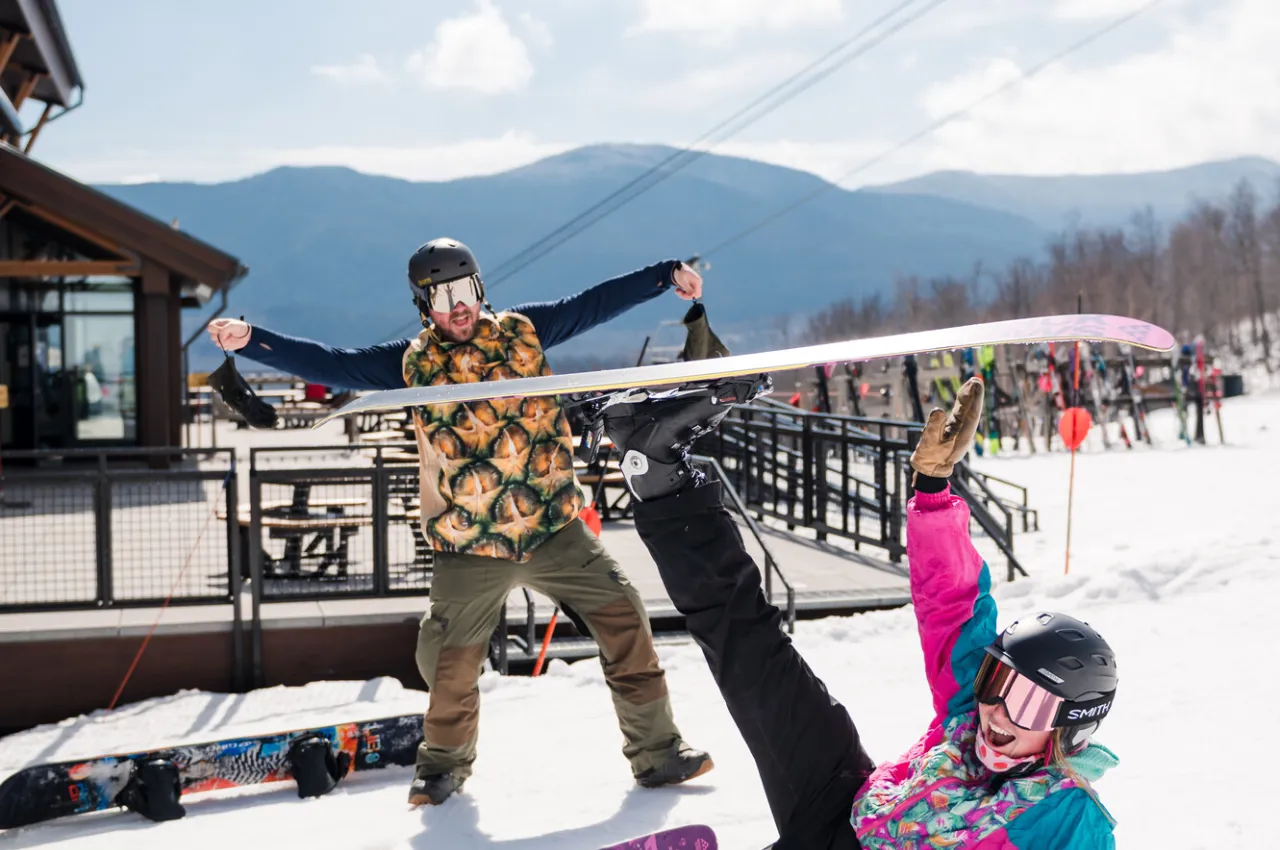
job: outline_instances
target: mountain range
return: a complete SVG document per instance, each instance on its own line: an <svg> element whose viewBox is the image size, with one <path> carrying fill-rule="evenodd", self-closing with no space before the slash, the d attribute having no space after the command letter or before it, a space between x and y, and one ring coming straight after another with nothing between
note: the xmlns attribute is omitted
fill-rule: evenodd
<svg viewBox="0 0 1280 850"><path fill-rule="evenodd" d="M704 301L713 326L736 353L778 345L773 330L782 316L811 313L839 299L884 289L898 274L967 275L980 263L993 269L1022 254L1040 258L1046 241L1076 211L1084 224L1122 224L1133 211L1148 203L1165 219L1180 215L1192 197L1222 197L1244 176L1268 199L1280 165L1261 159L1239 159L1153 174L1026 177L941 172L886 186L845 191L806 171L707 153L577 236L504 280L492 275L487 295L496 308L563 297L607 278L656 261L710 252ZM676 152L668 147L595 144L498 174L438 182L413 182L334 167L283 167L236 181L215 184L161 183L98 186L104 191L235 255L251 269L232 293L230 313L282 332L345 346L360 346L413 334L415 317L405 276L405 260L420 243L437 236L454 236L469 245L489 272L563 224ZM558 347L551 362L588 357L614 363L634 362L642 343L660 321L680 319L687 304L664 296ZM193 367L216 362L217 350L198 343L192 350ZM807 199L780 217L778 211Z"/></svg>

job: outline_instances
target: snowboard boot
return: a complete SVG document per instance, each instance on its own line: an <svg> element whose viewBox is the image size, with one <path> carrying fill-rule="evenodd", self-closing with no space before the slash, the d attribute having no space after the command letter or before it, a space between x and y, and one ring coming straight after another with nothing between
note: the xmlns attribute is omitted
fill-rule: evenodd
<svg viewBox="0 0 1280 850"><path fill-rule="evenodd" d="M735 404L747 402L772 388L767 375L753 377L725 379L709 386L685 388L654 394L643 391L614 395L596 413L604 430L621 455L621 468L627 488L638 501L648 501L675 493L688 486L697 486L703 482L704 474L692 465L690 457L693 444L699 437L712 432Z"/></svg>
<svg viewBox="0 0 1280 850"><path fill-rule="evenodd" d="M414 807L425 805L440 805L464 784L465 780L459 780L450 772L440 774L416 774L411 785L408 800L409 804Z"/></svg>
<svg viewBox="0 0 1280 850"><path fill-rule="evenodd" d="M706 773L713 769L714 763L708 753L694 749L683 743L677 752L673 754L662 764L657 767L646 770L636 776L636 782L643 787L650 788L679 784Z"/></svg>

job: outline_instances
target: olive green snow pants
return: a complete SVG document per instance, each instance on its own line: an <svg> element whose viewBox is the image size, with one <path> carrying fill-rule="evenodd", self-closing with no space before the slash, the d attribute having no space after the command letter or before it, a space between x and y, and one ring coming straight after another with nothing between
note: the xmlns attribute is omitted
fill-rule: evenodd
<svg viewBox="0 0 1280 850"><path fill-rule="evenodd" d="M491 637L509 593L516 587L528 587L575 611L584 620L600 650L600 658L624 740L623 753L636 774L662 763L683 743L674 722L663 670L659 665L642 600L601 543L581 520L576 520L534 549L529 563L444 552L435 552L430 610L421 622L416 653L417 665L431 696L424 722L424 739L417 753L417 774L426 775L452 772L459 780L470 776L475 758L479 715L479 681Z"/></svg>

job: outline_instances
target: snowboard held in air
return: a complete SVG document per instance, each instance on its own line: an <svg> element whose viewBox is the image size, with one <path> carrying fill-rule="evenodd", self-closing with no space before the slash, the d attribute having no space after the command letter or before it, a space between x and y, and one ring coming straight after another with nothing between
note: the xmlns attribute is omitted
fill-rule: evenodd
<svg viewBox="0 0 1280 850"><path fill-rule="evenodd" d="M160 750L111 755L25 767L0 783L0 829L9 829L69 815L123 807L156 821L173 820L186 814L178 798L186 794L293 779L300 797L317 797L329 792L348 772L373 770L390 765L412 766L422 734L421 713L202 743L184 744Z"/></svg>
<svg viewBox="0 0 1280 850"><path fill-rule="evenodd" d="M718 842L712 829L704 825L690 825L661 831L602 848L600 850L717 850Z"/></svg>
<svg viewBox="0 0 1280 850"><path fill-rule="evenodd" d="M1100 341L1129 344L1155 351L1170 351L1176 344L1173 336L1160 327L1132 318L1102 314L1067 314L1001 321L821 344L774 351L606 370L378 391L364 395L314 422L317 428L332 419L370 411L394 410L426 404L450 404L509 397L562 396L565 402L586 403L630 389L698 385L730 378L752 376L831 363L857 362L936 351L1011 344L1035 344L1045 342Z"/></svg>

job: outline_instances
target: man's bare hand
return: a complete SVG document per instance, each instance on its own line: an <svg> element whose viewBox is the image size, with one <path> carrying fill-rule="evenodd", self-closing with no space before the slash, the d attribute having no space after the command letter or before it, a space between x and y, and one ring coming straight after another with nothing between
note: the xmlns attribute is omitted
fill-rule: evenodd
<svg viewBox="0 0 1280 850"><path fill-rule="evenodd" d="M209 323L208 332L213 342L221 348L228 352L239 350L249 343L252 329L249 324L239 319L219 318Z"/></svg>
<svg viewBox="0 0 1280 850"><path fill-rule="evenodd" d="M673 271L673 278L678 296L686 300L690 300L701 297L702 292L702 277L690 266L683 262Z"/></svg>

